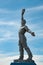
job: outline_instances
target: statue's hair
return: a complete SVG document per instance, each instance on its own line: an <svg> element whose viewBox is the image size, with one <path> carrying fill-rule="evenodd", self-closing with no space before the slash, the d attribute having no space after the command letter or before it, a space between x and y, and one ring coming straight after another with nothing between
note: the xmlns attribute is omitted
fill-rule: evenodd
<svg viewBox="0 0 43 65"><path fill-rule="evenodd" d="M26 20L24 18L23 23L26 24Z"/></svg>

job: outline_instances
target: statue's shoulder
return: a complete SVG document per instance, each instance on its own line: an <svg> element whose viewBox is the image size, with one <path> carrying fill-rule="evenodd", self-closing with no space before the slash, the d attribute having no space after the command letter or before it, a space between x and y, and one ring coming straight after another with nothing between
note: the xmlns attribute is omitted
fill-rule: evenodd
<svg viewBox="0 0 43 65"><path fill-rule="evenodd" d="M27 24L26 26L25 24L25 28L28 28Z"/></svg>

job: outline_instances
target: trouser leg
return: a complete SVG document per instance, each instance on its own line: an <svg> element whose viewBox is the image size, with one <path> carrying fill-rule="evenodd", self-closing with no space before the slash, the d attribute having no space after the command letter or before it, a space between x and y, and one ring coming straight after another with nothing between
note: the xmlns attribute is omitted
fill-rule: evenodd
<svg viewBox="0 0 43 65"><path fill-rule="evenodd" d="M20 55L20 59L23 59L24 55L24 50L22 45L20 41L19 42L19 47Z"/></svg>
<svg viewBox="0 0 43 65"><path fill-rule="evenodd" d="M27 52L30 59L32 59L32 54L28 46L26 47L25 48L26 52Z"/></svg>
<svg viewBox="0 0 43 65"><path fill-rule="evenodd" d="M23 46L27 53L30 59L32 59L32 54L28 46L27 45L26 41L24 44L23 42Z"/></svg>

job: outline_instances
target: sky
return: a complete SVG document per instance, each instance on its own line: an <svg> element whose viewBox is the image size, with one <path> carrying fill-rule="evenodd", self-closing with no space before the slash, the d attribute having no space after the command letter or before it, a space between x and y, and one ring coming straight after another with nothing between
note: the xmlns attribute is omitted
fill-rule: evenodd
<svg viewBox="0 0 43 65"><path fill-rule="evenodd" d="M33 55L36 55L41 57L42 59L43 55L43 0L0 0L0 59L2 59L2 60L6 58L4 57L8 58L10 56L11 57L19 55L19 45L18 47L19 39L18 34L21 23L21 11L24 7L26 10L24 15L25 21L26 19L26 24L31 31L34 32L35 32L36 37L35 35L35 37L31 36L32 35L26 32L25 37L26 35L27 40L27 44L30 49L31 50ZM4 65L5 65L5 62L4 61L0 61L1 63L4 62ZM24 53L27 55L26 50ZM8 65L7 62L6 65ZM41 62L40 65L42 65ZM2 63L1 65L3 65Z"/></svg>

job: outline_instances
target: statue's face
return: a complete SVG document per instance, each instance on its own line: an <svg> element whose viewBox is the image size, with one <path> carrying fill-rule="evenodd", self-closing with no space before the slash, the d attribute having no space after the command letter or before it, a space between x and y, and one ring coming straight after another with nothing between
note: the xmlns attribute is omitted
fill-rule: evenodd
<svg viewBox="0 0 43 65"><path fill-rule="evenodd" d="M21 24L23 27L25 24L25 22L22 21Z"/></svg>
<svg viewBox="0 0 43 65"><path fill-rule="evenodd" d="M24 21L21 21L21 25L24 26L26 24L26 20L22 20Z"/></svg>

